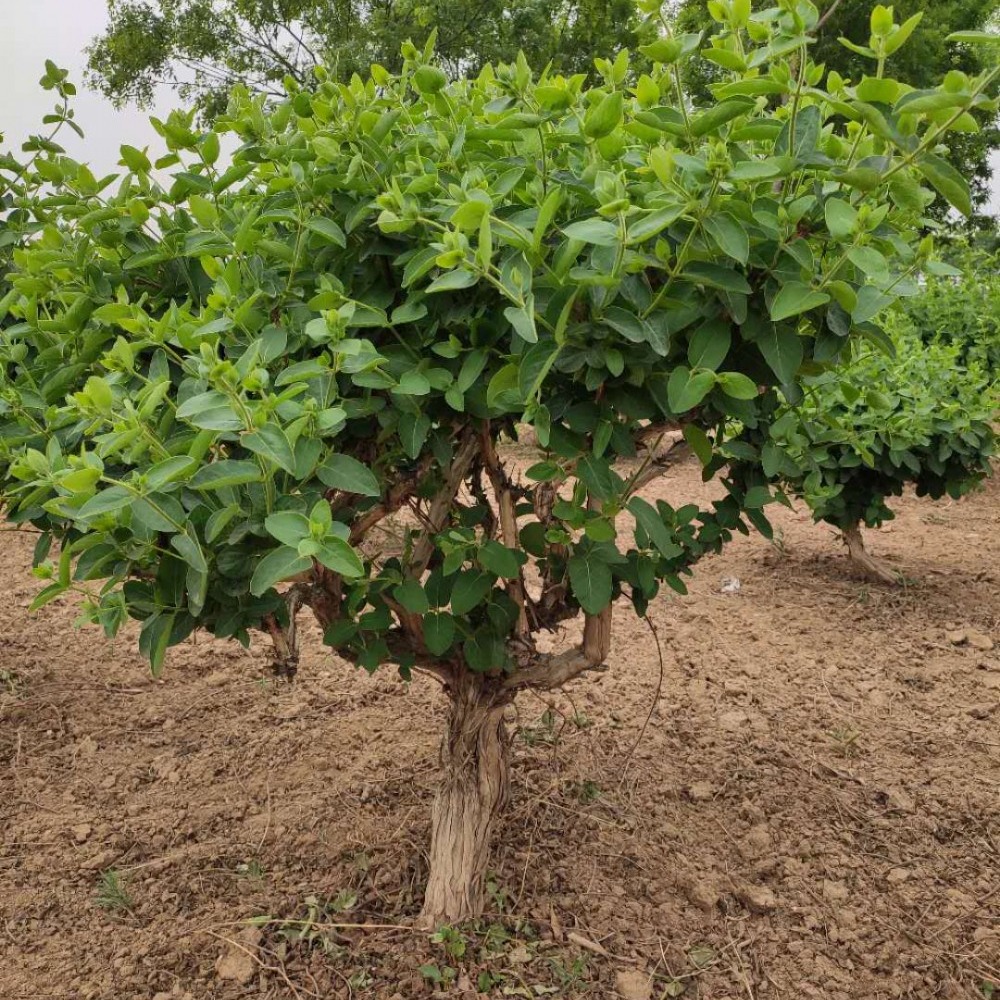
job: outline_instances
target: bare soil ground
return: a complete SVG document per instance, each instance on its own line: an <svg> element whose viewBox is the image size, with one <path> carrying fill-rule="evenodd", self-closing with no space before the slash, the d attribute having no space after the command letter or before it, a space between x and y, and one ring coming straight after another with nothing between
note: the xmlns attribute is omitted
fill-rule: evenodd
<svg viewBox="0 0 1000 1000"><path fill-rule="evenodd" d="M513 802L495 849L494 903L486 920L451 941L433 941L406 926L419 906L443 701L432 683L355 672L311 641L295 684L269 678L264 648L248 651L202 638L175 651L160 682L151 680L129 633L110 646L92 630L75 630L71 603L27 612L37 584L28 571L33 538L5 532L0 552L0 998L285 998L538 997L880 1000L884 998L988 998L1000 983L1000 480L954 506L904 498L893 526L869 537L870 546L915 581L903 590L869 584L855 576L828 528L813 526L804 511L775 511L779 545L752 536L700 565L688 598L660 597L650 611L663 651L662 690L639 746L633 751L661 681L654 635L624 607L617 613L611 671L546 702L527 696L516 706ZM661 485L668 500L708 496L695 467L685 464ZM269 916L256 931L244 921Z"/></svg>

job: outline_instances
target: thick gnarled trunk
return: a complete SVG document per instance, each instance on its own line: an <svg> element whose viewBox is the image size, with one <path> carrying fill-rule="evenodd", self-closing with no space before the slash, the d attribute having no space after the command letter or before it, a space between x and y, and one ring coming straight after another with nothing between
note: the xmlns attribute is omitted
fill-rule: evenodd
<svg viewBox="0 0 1000 1000"><path fill-rule="evenodd" d="M458 681L451 692L448 730L441 747L441 782L433 805L428 880L423 908L417 923L428 928L470 920L482 914L484 903L484 878L489 862L490 843L497 819L506 802L508 790L508 739L503 718L507 698L498 700L485 691L481 678L471 675Z"/></svg>
<svg viewBox="0 0 1000 1000"><path fill-rule="evenodd" d="M866 548L860 525L856 524L843 530L843 539L847 548L849 557L854 564L866 575L870 578L893 585L899 585L902 581L901 574L895 571L882 561L869 553Z"/></svg>

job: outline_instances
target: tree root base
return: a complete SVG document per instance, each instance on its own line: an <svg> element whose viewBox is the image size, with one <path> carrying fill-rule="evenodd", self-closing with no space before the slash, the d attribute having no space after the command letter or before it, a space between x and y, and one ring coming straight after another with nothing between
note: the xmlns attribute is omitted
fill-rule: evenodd
<svg viewBox="0 0 1000 1000"><path fill-rule="evenodd" d="M903 585L904 580L901 573L893 569L886 563L867 551L860 527L856 525L843 531L843 539L848 551L848 556L851 561L864 575L873 580L895 586Z"/></svg>

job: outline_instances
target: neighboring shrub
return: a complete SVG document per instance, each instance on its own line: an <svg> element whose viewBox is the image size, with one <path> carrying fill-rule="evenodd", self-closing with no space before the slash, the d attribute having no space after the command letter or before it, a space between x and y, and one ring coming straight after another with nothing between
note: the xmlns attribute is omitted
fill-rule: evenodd
<svg viewBox="0 0 1000 1000"><path fill-rule="evenodd" d="M860 335L880 339L872 319L912 285L931 248L912 244L932 185L968 211L968 187L934 150L990 82L954 75L943 89L919 93L882 77L885 57L906 39L885 7L872 14L873 78L822 90L823 70L807 59L817 8L803 0L752 14L746 0L734 0L708 57L732 70L711 107L691 109L679 89L682 63L697 56L700 37L663 38L644 50L656 69L630 83L628 53L596 63L604 85L585 90L582 78L534 77L524 61L455 83L411 45L400 78L380 69L345 86L326 81L271 107L238 88L217 132L195 133L190 114L156 123L170 150L155 166L175 171L164 189L146 153L123 146L124 177L104 178L53 152L19 199L41 228L15 256L7 327L0 336L0 482L10 518L42 529L38 572L50 580L35 606L71 590L83 594L86 616L113 635L129 616L142 622L139 644L158 673L168 649L198 628L246 642L257 629L271 635L282 669L296 666L296 611L308 606L337 654L371 671L384 664L435 677L450 698L442 783L434 806L425 923L460 920L480 911L490 835L508 787L504 712L520 689L550 690L603 665L610 649L612 604L621 595L642 615L662 583L683 591L682 575L749 521L767 529L760 509L770 496L759 463L731 469L725 498L705 508L646 502L638 492L670 466L651 454L625 469L637 445L679 425L710 476L725 466L729 428L739 425L743 452L755 455L778 397ZM520 420L532 426L547 456L519 477L497 451ZM582 615L578 644L560 653L541 652L536 636ZM220 167L220 131L241 140L231 166ZM53 539L62 545L56 564L42 563Z"/></svg>
<svg viewBox="0 0 1000 1000"><path fill-rule="evenodd" d="M900 303L904 313L925 344L941 343L956 345L958 363L962 365L979 365L995 380L1000 380L1000 254L993 254L967 247L949 253L949 263L954 266L943 269L945 273L929 274L920 295Z"/></svg>
<svg viewBox="0 0 1000 1000"><path fill-rule="evenodd" d="M851 557L876 577L898 583L898 576L864 551L860 526L877 527L895 516L886 501L912 486L918 496L961 498L989 475L997 440L992 424L997 412L998 396L982 369L975 365L968 369L960 362L961 347L934 342L926 346L904 320L893 338L894 355L870 350L843 371L832 371L804 381L804 398L798 407L784 407L770 429L771 438L761 451L766 475L778 478L789 492L803 497L816 518L842 529Z"/></svg>

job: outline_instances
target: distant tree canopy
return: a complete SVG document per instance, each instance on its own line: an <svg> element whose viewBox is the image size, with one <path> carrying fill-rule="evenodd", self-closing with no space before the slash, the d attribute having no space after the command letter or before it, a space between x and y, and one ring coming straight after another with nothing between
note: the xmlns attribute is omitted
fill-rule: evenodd
<svg viewBox="0 0 1000 1000"><path fill-rule="evenodd" d="M656 31L639 14L634 0L426 0L108 0L109 26L88 48L88 83L117 104L149 104L158 84L175 86L209 118L224 107L230 86L239 81L258 91L283 95L281 81L289 75L305 83L314 64L325 63L343 80L377 62L394 71L401 66L400 46L409 38L421 43L437 28L436 59L452 73L474 73L487 63L510 62L523 49L530 64L539 68L550 62L563 73L591 72L594 56L636 46Z"/></svg>
<svg viewBox="0 0 1000 1000"><path fill-rule="evenodd" d="M960 31L979 31L994 26L1000 12L1000 0L898 0L892 5L899 23L917 14L923 14L912 41L893 57L894 77L919 89L927 88L953 70L974 75L982 70L987 59L996 59L995 52L984 46L960 45L945 41L949 34ZM822 14L810 56L854 83L876 72L876 62L840 43L841 36L862 47L868 44L872 0L816 0ZM981 209L989 196L990 152L1000 145L1000 116L977 113L981 131L949 134L950 160L971 183L975 207ZM679 31L713 33L723 27L713 19L704 0L678 0L674 20ZM713 69L709 62L699 61L688 65L689 87L696 100L707 100ZM752 0L754 11L767 6L760 0ZM942 211L948 207L940 202Z"/></svg>

